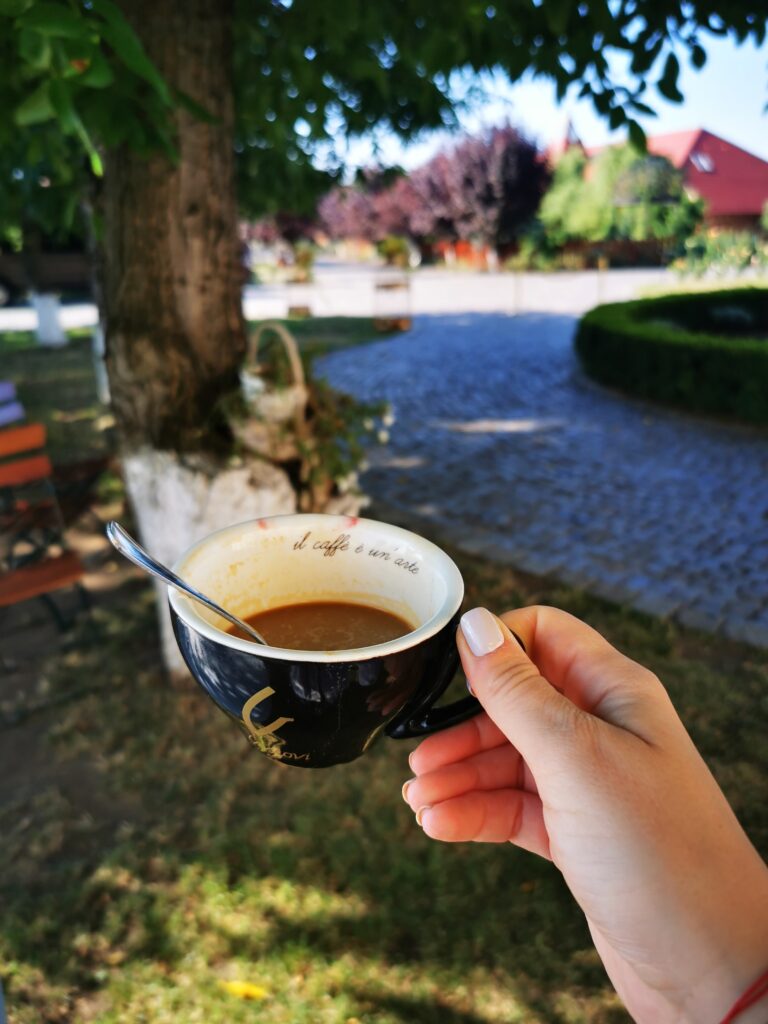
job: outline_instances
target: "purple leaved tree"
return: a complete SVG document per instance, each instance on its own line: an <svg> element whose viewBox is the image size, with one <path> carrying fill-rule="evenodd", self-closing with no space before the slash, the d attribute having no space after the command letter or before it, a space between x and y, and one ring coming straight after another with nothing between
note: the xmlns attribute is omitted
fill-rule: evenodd
<svg viewBox="0 0 768 1024"><path fill-rule="evenodd" d="M508 125L493 129L483 136L468 139L458 145L448 157L445 172L450 217L456 237L463 240L479 242L496 249L514 242L520 231L535 214L549 179L549 172L536 147L513 127Z"/></svg>

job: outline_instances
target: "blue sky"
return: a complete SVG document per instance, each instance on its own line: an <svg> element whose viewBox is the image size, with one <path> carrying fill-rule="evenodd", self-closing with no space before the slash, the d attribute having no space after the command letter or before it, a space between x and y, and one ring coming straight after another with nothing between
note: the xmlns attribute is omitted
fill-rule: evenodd
<svg viewBox="0 0 768 1024"><path fill-rule="evenodd" d="M679 84L686 101L676 105L665 100L651 87L648 91L648 102L658 113L657 118L644 118L640 121L649 134L703 127L768 160L768 115L763 109L768 99L768 45L759 50L752 42L739 47L729 39L712 38L706 46L708 59L704 68L698 71L684 64ZM597 145L623 138L622 133L612 133L594 112L589 100L576 100L575 87L558 107L553 84L543 79L527 80L511 85L499 75L485 81L487 97L482 103L474 105L461 116L462 128L470 133L507 119L526 130L542 147L561 137L569 114L580 137L586 145ZM409 169L422 163L438 149L450 143L453 138L448 132L433 133L405 148L391 135L381 134L376 142L381 164L401 163ZM358 166L377 162L371 141L358 141L351 144L346 155L350 164Z"/></svg>

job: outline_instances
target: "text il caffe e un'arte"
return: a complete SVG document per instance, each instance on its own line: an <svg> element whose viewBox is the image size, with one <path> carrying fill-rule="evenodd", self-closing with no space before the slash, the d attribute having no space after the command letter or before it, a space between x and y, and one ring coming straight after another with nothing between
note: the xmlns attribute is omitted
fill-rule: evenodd
<svg viewBox="0 0 768 1024"><path fill-rule="evenodd" d="M418 574L420 568L416 560L409 561L400 556L394 557L395 553L373 545L366 545L362 543L353 546L350 533L342 533L332 539L319 539L311 540L312 531L307 531L302 538L293 544L293 551L307 551L311 550L322 552L323 557L332 557L339 552L350 552L356 555L369 557L390 562L401 567L411 574Z"/></svg>

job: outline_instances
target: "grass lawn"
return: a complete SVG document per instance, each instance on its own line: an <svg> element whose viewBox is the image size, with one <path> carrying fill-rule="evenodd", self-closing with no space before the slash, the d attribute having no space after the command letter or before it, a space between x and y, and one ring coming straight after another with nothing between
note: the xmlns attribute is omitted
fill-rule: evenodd
<svg viewBox="0 0 768 1024"><path fill-rule="evenodd" d="M629 1021L607 983L581 917L553 866L507 846L441 846L426 839L399 796L413 742L382 741L354 764L316 772L272 764L255 752L191 682L168 685L156 663L154 607L150 588L132 586L121 601L95 610L40 673L45 692L53 701L80 694L16 725L0 720L0 743L29 744L50 769L33 794L10 795L0 807L0 966L11 1024L434 1024L618 1024ZM452 550L467 583L467 606L483 603L498 610L528 602L555 603L590 621L620 648L659 672L704 755L760 850L768 853L768 813L764 783L768 766L768 666L763 652L677 627ZM56 361L70 358L66 351L45 353L54 380ZM81 785L64 783L79 771Z"/></svg>
<svg viewBox="0 0 768 1024"><path fill-rule="evenodd" d="M106 409L99 404L96 394L91 356L90 330L86 328L67 332L72 339L67 346L55 349L37 346L32 332L0 332L0 378L16 383L18 397L24 406L28 421L43 421L48 431L48 450L54 462L62 462L99 455L109 450L111 416L105 419Z"/></svg>
<svg viewBox="0 0 768 1024"><path fill-rule="evenodd" d="M110 430L112 421L106 408L99 404L95 394L89 329L81 328L68 332L72 342L61 350L37 346L32 332L0 332L0 378L14 381L29 421L43 421L48 429L48 450L55 463L99 455L108 450L113 443ZM372 318L356 317L315 317L282 321L294 334L301 350L310 360L336 349L378 340L387 336L376 332Z"/></svg>

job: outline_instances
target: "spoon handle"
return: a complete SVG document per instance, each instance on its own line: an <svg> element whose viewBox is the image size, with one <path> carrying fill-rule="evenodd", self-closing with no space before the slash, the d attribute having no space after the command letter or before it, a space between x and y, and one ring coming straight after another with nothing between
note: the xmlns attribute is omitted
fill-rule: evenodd
<svg viewBox="0 0 768 1024"><path fill-rule="evenodd" d="M266 641L255 629L214 602L182 579L164 565L156 560L115 521L110 521L106 528L107 537L115 548L125 557L146 572L154 576L188 596L199 602L218 615L224 618L261 644L266 645Z"/></svg>

